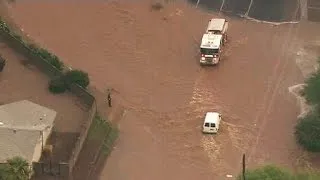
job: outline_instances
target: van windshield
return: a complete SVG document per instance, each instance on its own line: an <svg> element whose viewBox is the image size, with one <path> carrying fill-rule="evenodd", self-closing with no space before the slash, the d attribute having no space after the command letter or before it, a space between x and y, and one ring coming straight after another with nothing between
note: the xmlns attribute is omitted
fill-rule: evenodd
<svg viewBox="0 0 320 180"><path fill-rule="evenodd" d="M219 52L219 49L210 49L202 48L200 49L201 53L202 54L207 55L211 55L215 54Z"/></svg>
<svg viewBox="0 0 320 180"><path fill-rule="evenodd" d="M211 123L211 127L215 127L215 123Z"/></svg>
<svg viewBox="0 0 320 180"><path fill-rule="evenodd" d="M205 123L205 127L209 127L209 123Z"/></svg>

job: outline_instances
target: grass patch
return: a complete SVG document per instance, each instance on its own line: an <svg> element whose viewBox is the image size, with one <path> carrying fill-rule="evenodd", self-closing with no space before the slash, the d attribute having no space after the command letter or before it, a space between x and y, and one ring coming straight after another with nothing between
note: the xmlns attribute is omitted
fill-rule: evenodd
<svg viewBox="0 0 320 180"><path fill-rule="evenodd" d="M102 140L102 145L101 150L104 155L108 155L111 151L114 143L118 136L118 129L111 125L111 123L103 119L101 116L97 115L96 115L90 127L88 134L88 140L101 142Z"/></svg>
<svg viewBox="0 0 320 180"><path fill-rule="evenodd" d="M268 165L254 169L248 169L245 174L246 178L246 180L319 180L320 176L319 172L315 171L303 171L295 173L292 172L274 165ZM237 176L237 180L243 180L242 175Z"/></svg>

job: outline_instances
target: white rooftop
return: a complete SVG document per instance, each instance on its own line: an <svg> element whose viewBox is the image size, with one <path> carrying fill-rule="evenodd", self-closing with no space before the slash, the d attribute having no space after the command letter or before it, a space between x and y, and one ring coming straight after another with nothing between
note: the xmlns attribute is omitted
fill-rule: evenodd
<svg viewBox="0 0 320 180"><path fill-rule="evenodd" d="M53 127L54 120L57 114L55 111L26 100L22 100L24 101L20 101L0 106L0 163L6 162L6 160L15 156L20 156L24 158L29 162L31 162L34 154L36 144L40 140L41 136L40 132Z"/></svg>
<svg viewBox="0 0 320 180"><path fill-rule="evenodd" d="M208 112L206 113L205 122L214 123L216 123L219 118L219 116L220 114L216 112Z"/></svg>
<svg viewBox="0 0 320 180"><path fill-rule="evenodd" d="M47 125L51 126L54 120L56 115L55 111L45 107L39 105L27 100L24 100L20 101L7 104L0 106L0 127L12 128L25 129L34 129L41 130L45 129Z"/></svg>
<svg viewBox="0 0 320 180"><path fill-rule="evenodd" d="M224 27L225 21L227 20L219 18L214 18L210 20L209 21L207 31L207 32L212 31L222 31Z"/></svg>
<svg viewBox="0 0 320 180"><path fill-rule="evenodd" d="M215 49L219 49L221 44L222 35L218 34L213 34L207 33L203 35L200 48Z"/></svg>

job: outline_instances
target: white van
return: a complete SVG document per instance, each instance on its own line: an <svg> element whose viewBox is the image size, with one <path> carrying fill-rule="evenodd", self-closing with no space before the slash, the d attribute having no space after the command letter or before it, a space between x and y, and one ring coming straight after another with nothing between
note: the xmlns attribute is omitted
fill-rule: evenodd
<svg viewBox="0 0 320 180"><path fill-rule="evenodd" d="M217 133L219 129L220 122L222 118L221 114L216 112L207 112L204 120L203 127L203 133Z"/></svg>

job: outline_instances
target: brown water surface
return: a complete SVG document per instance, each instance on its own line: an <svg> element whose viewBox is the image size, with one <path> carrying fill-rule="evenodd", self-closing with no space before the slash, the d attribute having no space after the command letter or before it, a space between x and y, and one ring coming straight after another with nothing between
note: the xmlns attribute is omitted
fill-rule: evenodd
<svg viewBox="0 0 320 180"><path fill-rule="evenodd" d="M124 119L120 123L120 136L117 144L101 174L100 179L120 180L135 179L143 180L184 179L222 179L228 174L236 175L239 171L241 154L247 153L250 166L268 162L279 163L290 167L294 166L297 148L292 135L297 113L295 99L288 94L287 88L297 82L301 82L300 72L295 65L293 55L295 53L298 25L275 26L251 22L240 19L230 19L229 41L224 50L224 58L217 67L200 67L198 63L198 50L200 39L209 18L218 16L206 13L183 2L167 4L162 11L151 11L149 2L144 1L134 2L112 2L16 2L11 8L13 19L36 41L54 52L72 67L82 69L90 73L91 83L103 92L108 87L112 87L117 91L114 95L120 97L127 109ZM206 111L217 111L222 113L224 117L220 133L216 135L203 135L200 128Z"/></svg>

